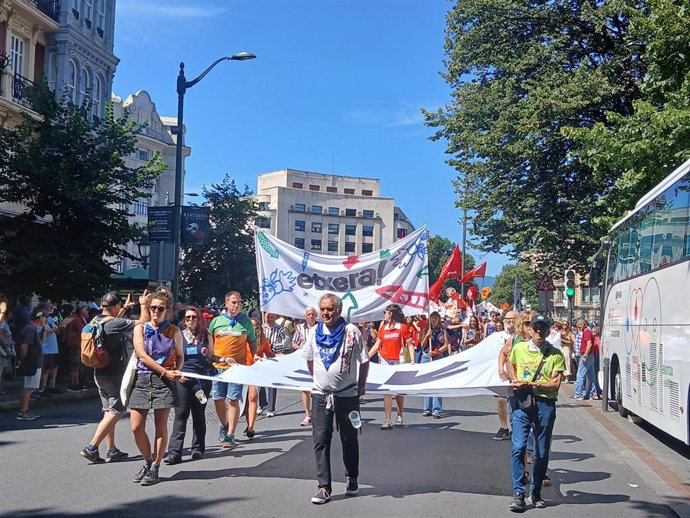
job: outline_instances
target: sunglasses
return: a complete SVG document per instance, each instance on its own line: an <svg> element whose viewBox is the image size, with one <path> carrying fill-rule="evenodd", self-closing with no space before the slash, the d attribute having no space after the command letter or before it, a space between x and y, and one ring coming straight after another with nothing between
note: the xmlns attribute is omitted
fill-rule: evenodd
<svg viewBox="0 0 690 518"><path fill-rule="evenodd" d="M165 312L167 308L164 306L150 306L150 311L153 312Z"/></svg>
<svg viewBox="0 0 690 518"><path fill-rule="evenodd" d="M197 316L195 315L189 315L184 317L186 321L187 320L197 320Z"/></svg>

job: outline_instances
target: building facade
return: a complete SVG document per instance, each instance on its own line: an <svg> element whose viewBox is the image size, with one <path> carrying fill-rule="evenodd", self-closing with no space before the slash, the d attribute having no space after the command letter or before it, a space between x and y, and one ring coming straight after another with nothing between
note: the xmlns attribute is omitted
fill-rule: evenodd
<svg viewBox="0 0 690 518"><path fill-rule="evenodd" d="M394 198L381 195L380 180L286 169L262 174L258 177L257 198L259 214L255 224L281 240L299 248L327 255L358 255L371 252L386 246L414 231L414 227L401 209L395 206Z"/></svg>
<svg viewBox="0 0 690 518"><path fill-rule="evenodd" d="M162 206L174 203L176 136L172 131L177 125L177 119L160 115L147 91L139 91L123 100L115 95L111 96L115 118L129 115L129 119L137 124L139 128L136 133L137 142L135 151L125 159L126 166L133 168L140 167L153 158L157 152L165 167L151 189L151 197L138 199L130 208L130 223L146 227L148 223L148 206ZM118 272L125 273L136 268L143 268L148 271L150 279L168 281L172 279L173 257L173 245L168 242L161 243L157 242L147 245L142 243L129 243L127 248L128 252L141 258L137 261L123 258L117 266ZM190 148L184 146L182 170L184 186L184 160L191 152Z"/></svg>

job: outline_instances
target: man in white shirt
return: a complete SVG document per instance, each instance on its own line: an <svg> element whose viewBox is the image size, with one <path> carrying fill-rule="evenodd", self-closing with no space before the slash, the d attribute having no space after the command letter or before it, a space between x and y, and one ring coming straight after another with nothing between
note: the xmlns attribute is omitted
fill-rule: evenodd
<svg viewBox="0 0 690 518"><path fill-rule="evenodd" d="M350 413L359 410L359 398L365 394L365 388L369 367L367 351L361 334L356 325L346 323L341 316L342 300L334 294L328 293L319 298L321 321L309 333L302 355L307 361L308 368L313 377L312 396L312 425L318 484L317 492L311 499L312 503L324 504L330 501L332 491L330 465L330 446L333 430L333 418L335 418L340 434L344 461L348 482L345 494L352 496L358 493L359 451L357 432L349 417Z"/></svg>

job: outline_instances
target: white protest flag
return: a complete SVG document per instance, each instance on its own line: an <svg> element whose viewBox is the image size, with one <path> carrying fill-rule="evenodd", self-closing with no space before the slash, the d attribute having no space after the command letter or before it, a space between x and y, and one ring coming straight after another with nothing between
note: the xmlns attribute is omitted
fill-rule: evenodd
<svg viewBox="0 0 690 518"><path fill-rule="evenodd" d="M286 316L302 317L305 307L318 307L318 299L327 292L337 293L343 300L342 316L349 321L366 321L381 320L384 309L390 303L399 303L405 316L425 312L428 304L428 257L427 252L428 232L425 226L421 229L383 249L363 255L335 256L315 254L292 246L258 229L255 230L257 269L260 288L260 306L262 310Z"/></svg>
<svg viewBox="0 0 690 518"><path fill-rule="evenodd" d="M422 364L382 365L371 363L367 383L367 393L378 394L392 394L420 396L435 395L446 397L454 397L478 395L507 395L510 386L498 376L498 354L504 343L506 335L502 333L494 333L480 343L468 350L444 359ZM312 379L307 369L306 360L297 352L289 355L260 361L251 366L234 365L215 379L226 382L303 391L311 389ZM205 377L195 374L182 373L189 377Z"/></svg>

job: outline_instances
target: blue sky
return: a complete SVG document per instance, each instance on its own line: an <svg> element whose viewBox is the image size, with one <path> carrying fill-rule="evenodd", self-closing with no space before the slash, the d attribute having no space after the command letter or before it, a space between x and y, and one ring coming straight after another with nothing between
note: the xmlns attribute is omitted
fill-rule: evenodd
<svg viewBox="0 0 690 518"><path fill-rule="evenodd" d="M445 15L451 4L443 0L117 0L115 54L120 58L113 89L121 98L142 89L150 93L161 115L176 116L177 104L175 85L180 60L185 62L187 80L194 78L218 57L246 50L258 55L255 61L220 63L203 81L187 91L185 99L186 142L193 150L187 162L186 192L199 192L201 185L221 180L225 173L254 190L258 173L287 168L381 179L383 196L393 196L417 227L426 224L432 233L457 242L461 241L460 211L454 206L453 171L445 162L444 143L428 141L433 130L424 126L420 108L434 110L449 101L449 88L439 75L443 68ZM488 275L496 275L508 260L502 256L474 252L475 259L488 261Z"/></svg>

